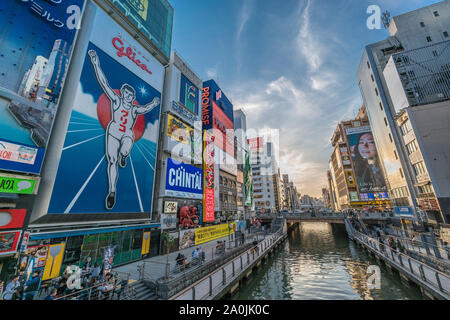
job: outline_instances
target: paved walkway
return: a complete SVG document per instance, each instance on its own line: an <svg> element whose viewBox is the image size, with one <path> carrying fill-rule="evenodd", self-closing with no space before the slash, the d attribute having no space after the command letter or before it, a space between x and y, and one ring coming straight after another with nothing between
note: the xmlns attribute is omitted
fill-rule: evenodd
<svg viewBox="0 0 450 320"><path fill-rule="evenodd" d="M135 262L112 269L115 271L122 272L130 274L130 279L137 280L139 279L138 265L142 265L145 261L145 268L146 276L154 280L156 280L166 275L166 263L168 262L170 266L169 271L170 276L175 278L182 276L184 272L174 272L176 269L176 258L179 252L180 252L186 257L189 262L192 260L192 252L199 246L205 253L205 262L210 261L218 257L216 253L216 246L218 241L226 241L226 252L236 247L236 239L234 239L234 235L231 235L206 243L179 251L173 252L168 255L162 255L156 256ZM255 240L262 240L265 236L262 234L251 234L246 231L245 236L245 242L250 243ZM193 270L194 266L192 266L184 271L187 272ZM238 246L241 246L240 241L237 241Z"/></svg>

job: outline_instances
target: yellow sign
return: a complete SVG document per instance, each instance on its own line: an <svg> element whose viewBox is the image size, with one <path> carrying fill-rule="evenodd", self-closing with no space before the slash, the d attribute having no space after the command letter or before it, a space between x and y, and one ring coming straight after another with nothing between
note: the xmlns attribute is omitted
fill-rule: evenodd
<svg viewBox="0 0 450 320"><path fill-rule="evenodd" d="M150 250L150 240L151 232L145 232L143 233L143 237L142 246L141 255L144 255L149 254Z"/></svg>
<svg viewBox="0 0 450 320"><path fill-rule="evenodd" d="M214 226L199 228L195 230L195 245L201 244L221 238L234 233L236 229L236 223L234 222L229 224L223 224Z"/></svg>
<svg viewBox="0 0 450 320"><path fill-rule="evenodd" d="M348 186L355 186L355 179L352 171L345 171L346 175L347 181Z"/></svg>
<svg viewBox="0 0 450 320"><path fill-rule="evenodd" d="M132 7L145 21L147 20L148 4L148 0L127 0L127 1Z"/></svg>
<svg viewBox="0 0 450 320"><path fill-rule="evenodd" d="M60 273L60 271L62 264L65 248L65 243L59 243L61 244L50 245L43 275L42 280L52 279L58 277Z"/></svg>
<svg viewBox="0 0 450 320"><path fill-rule="evenodd" d="M176 118L169 114L168 116L167 131L167 135L173 139L174 140L188 145L191 144L191 136L193 137L194 133L192 128L180 120L176 119Z"/></svg>

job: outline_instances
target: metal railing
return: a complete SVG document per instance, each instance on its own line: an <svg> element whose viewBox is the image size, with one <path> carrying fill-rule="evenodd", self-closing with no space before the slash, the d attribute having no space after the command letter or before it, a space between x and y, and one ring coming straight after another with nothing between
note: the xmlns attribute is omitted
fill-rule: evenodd
<svg viewBox="0 0 450 320"><path fill-rule="evenodd" d="M360 242L364 244L402 271L410 275L411 277L420 282L433 291L440 294L443 298L448 299L450 298L450 277L446 274L435 269L421 262L388 246L387 244L382 243L377 240L359 232L352 228L352 236Z"/></svg>
<svg viewBox="0 0 450 320"><path fill-rule="evenodd" d="M248 270L248 268L252 265L263 255L274 246L283 234L283 226L278 231L267 236L256 245L235 257L230 261L219 268L207 276L201 279L188 288L183 290L169 299L173 300L207 300L212 299L222 291L238 277Z"/></svg>
<svg viewBox="0 0 450 320"><path fill-rule="evenodd" d="M114 279L114 283L112 284L105 280L95 284L87 288L81 289L69 294L57 297L55 300L118 300L124 297L128 298L133 299L133 295L132 291L129 286L130 274L118 271L114 271L111 273Z"/></svg>

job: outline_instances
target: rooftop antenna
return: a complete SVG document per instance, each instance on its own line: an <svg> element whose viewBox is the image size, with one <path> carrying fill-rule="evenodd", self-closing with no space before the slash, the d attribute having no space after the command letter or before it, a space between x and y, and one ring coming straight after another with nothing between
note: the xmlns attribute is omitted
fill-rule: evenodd
<svg viewBox="0 0 450 320"><path fill-rule="evenodd" d="M391 16L390 12L386 10L386 11L382 13L382 21L383 23L385 28L388 29L391 21Z"/></svg>

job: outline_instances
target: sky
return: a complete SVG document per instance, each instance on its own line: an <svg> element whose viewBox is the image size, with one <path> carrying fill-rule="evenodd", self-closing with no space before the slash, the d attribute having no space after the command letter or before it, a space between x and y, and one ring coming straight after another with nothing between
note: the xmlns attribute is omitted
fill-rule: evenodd
<svg viewBox="0 0 450 320"><path fill-rule="evenodd" d="M326 173L332 150L331 138L338 123L355 117L363 102L356 80L356 74L365 45L386 39L389 35L386 29L370 30L366 23L371 14L367 12L369 6L378 5L382 12L388 10L392 17L441 1L437 0L190 0L169 0L174 8L174 19L172 47L203 80L215 79L236 109L243 109L247 116L247 128L279 129L279 164L282 174L287 173L302 194L321 197L321 188L327 185Z"/></svg>

